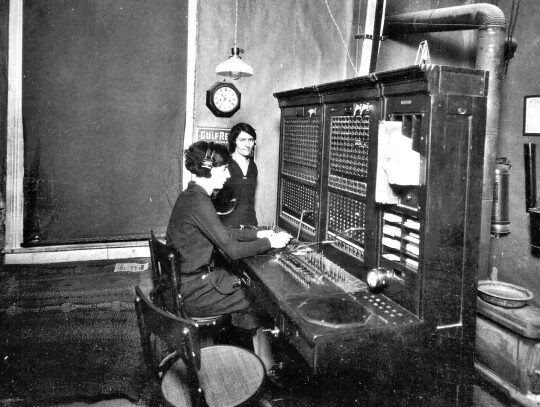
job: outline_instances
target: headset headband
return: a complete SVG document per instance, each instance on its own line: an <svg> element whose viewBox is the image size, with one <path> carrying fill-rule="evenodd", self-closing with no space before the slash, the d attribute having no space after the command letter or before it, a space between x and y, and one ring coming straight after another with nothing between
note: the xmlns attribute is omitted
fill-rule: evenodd
<svg viewBox="0 0 540 407"><path fill-rule="evenodd" d="M213 159L215 150L214 149L214 142L209 142L207 150L205 156L202 161L201 167L209 169L213 169Z"/></svg>

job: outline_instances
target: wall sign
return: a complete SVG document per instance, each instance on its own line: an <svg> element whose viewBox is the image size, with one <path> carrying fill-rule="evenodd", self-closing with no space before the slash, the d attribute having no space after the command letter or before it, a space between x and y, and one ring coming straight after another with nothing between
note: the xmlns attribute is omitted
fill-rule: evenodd
<svg viewBox="0 0 540 407"><path fill-rule="evenodd" d="M200 127L196 127L196 141L203 140L208 142L212 142L224 144L228 144L228 137L230 130L229 128Z"/></svg>
<svg viewBox="0 0 540 407"><path fill-rule="evenodd" d="M540 136L540 95L533 95L529 96L524 96L524 110L523 133L524 136Z"/></svg>

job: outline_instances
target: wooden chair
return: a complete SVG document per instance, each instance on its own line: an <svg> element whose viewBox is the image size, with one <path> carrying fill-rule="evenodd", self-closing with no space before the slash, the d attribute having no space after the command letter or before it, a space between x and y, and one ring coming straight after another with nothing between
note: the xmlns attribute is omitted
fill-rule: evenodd
<svg viewBox="0 0 540 407"><path fill-rule="evenodd" d="M185 319L189 319L203 327L216 328L228 320L228 316L221 315L205 317L190 317L186 312L181 295L179 291L179 285L181 281L180 266L180 253L175 249L168 246L156 238L152 230L149 245L151 257L152 272L152 276L154 287L150 295L151 299L157 306ZM206 328L205 336L211 339L211 330Z"/></svg>
<svg viewBox="0 0 540 407"><path fill-rule="evenodd" d="M253 352L234 346L219 345L201 348L199 340L199 328L194 322L164 311L153 304L137 286L135 290L135 305L142 346L146 364L161 387L161 397L174 406L206 406L210 407L227 406L238 406L252 401L259 392L265 379L265 369L261 360ZM159 353L159 348L167 351Z"/></svg>

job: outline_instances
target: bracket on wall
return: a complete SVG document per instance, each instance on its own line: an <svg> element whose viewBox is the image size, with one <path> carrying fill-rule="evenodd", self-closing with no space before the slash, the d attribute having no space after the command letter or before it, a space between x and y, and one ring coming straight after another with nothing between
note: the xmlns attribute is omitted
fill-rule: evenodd
<svg viewBox="0 0 540 407"><path fill-rule="evenodd" d="M429 51L428 43L425 39L424 41L420 42L416 56L415 61L415 65L421 66L424 65L428 64L427 65L431 64L431 61Z"/></svg>
<svg viewBox="0 0 540 407"><path fill-rule="evenodd" d="M364 34L355 34L354 38L357 39L373 39L373 35L369 34L368 34L362 33Z"/></svg>

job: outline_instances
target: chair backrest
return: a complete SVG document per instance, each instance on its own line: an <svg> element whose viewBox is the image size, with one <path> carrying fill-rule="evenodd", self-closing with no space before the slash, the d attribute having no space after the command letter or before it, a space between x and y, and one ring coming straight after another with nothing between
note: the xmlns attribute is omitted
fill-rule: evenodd
<svg viewBox="0 0 540 407"><path fill-rule="evenodd" d="M200 385L197 373L201 366L201 351L197 324L191 321L164 311L153 304L142 292L139 286L135 286L135 306L142 347L146 365L152 372L157 381L178 359L182 359L187 369L191 398L195 405L199 403L205 404L204 399L204 393Z"/></svg>
<svg viewBox="0 0 540 407"><path fill-rule="evenodd" d="M149 240L149 246L151 257L152 271L152 275L154 286L151 296L152 301L160 307L185 318L189 318L185 311L179 290L180 276L180 253L174 248L170 247L158 240L155 236L153 231L151 231L151 236Z"/></svg>

